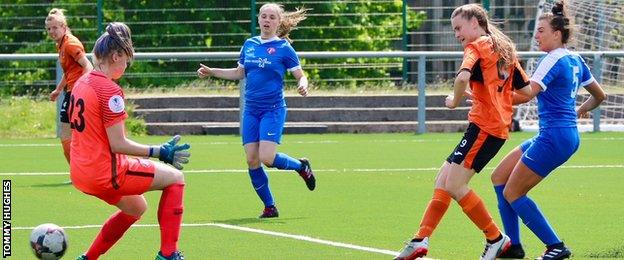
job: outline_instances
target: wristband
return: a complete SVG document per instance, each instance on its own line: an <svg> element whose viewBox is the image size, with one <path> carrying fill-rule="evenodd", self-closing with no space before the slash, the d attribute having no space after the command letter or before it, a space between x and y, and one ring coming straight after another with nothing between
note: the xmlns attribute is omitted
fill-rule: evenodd
<svg viewBox="0 0 624 260"><path fill-rule="evenodd" d="M152 157L153 153L153 147L150 146L149 149L148 157Z"/></svg>

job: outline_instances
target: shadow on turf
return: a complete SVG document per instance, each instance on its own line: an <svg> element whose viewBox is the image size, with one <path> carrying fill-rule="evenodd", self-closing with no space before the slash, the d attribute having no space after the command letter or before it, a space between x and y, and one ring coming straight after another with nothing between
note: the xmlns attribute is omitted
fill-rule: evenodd
<svg viewBox="0 0 624 260"><path fill-rule="evenodd" d="M70 185L70 186L72 185L71 181L63 181L65 182L57 183L53 183L41 184L31 185L31 187L61 187Z"/></svg>
<svg viewBox="0 0 624 260"><path fill-rule="evenodd" d="M272 223L281 224L288 220L295 220L304 219L303 217L291 218L283 218L278 218L263 219L257 218L243 218L233 219L219 220L215 220L216 223L219 223L233 225L240 225L256 223Z"/></svg>

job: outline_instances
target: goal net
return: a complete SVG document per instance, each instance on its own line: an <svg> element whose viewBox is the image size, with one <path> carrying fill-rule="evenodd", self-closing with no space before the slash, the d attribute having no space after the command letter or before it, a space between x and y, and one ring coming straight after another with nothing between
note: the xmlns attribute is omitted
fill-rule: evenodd
<svg viewBox="0 0 624 260"><path fill-rule="evenodd" d="M570 17L574 17L574 29L571 42L567 46L576 51L624 51L624 0L567 0L566 4ZM599 122L600 131L624 131L624 57L605 57L583 56L594 76L609 95L600 107L598 112L592 113L589 119L579 119L578 124L580 131L593 131L595 122ZM522 130L538 130L537 99L533 99L530 103L519 105L514 119L519 121ZM554 0L540 0L535 22L537 25L537 19L542 13L551 11ZM578 91L577 106L589 97L589 93L582 88ZM532 74L537 64L538 59L530 59L527 64L527 73ZM537 45L533 39L531 47L531 51L538 51ZM592 117L599 115L599 120Z"/></svg>

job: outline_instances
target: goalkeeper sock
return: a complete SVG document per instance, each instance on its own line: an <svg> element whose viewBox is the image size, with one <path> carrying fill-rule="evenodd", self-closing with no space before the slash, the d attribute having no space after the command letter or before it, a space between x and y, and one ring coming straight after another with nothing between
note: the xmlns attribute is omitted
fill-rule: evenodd
<svg viewBox="0 0 624 260"><path fill-rule="evenodd" d="M260 167L256 169L249 169L249 173L251 180L253 186L257 194L264 204L265 208L266 207L274 206L274 201L269 185L268 177L266 173L263 168L264 167Z"/></svg>
<svg viewBox="0 0 624 260"><path fill-rule="evenodd" d="M158 214L158 220L161 232L161 251L163 255L170 255L178 249L177 243L180 235L180 228L182 220L183 211L184 183L176 183L168 186L164 189L161 196L157 216Z"/></svg>
<svg viewBox="0 0 624 260"><path fill-rule="evenodd" d="M86 254L88 259L98 259L100 255L102 255L108 251L123 235L131 226L134 223L141 217L139 216L133 216L119 211L114 214L105 222L96 238L88 250Z"/></svg>
<svg viewBox="0 0 624 260"><path fill-rule="evenodd" d="M300 170L302 166L301 162L297 159L291 157L283 153L276 153L273 163L272 167L283 170L296 170L296 171Z"/></svg>
<svg viewBox="0 0 624 260"><path fill-rule="evenodd" d="M531 199L525 195L510 203L516 213L520 216L524 223L544 244L549 245L561 243L561 241L538 207Z"/></svg>

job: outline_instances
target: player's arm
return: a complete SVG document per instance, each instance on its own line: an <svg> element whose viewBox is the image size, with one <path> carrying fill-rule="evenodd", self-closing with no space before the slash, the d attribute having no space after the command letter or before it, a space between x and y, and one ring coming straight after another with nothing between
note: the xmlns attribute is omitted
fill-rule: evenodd
<svg viewBox="0 0 624 260"><path fill-rule="evenodd" d="M149 146L137 143L131 140L126 138L125 133L125 129L124 120L120 120L120 121L106 128L106 131L111 150L114 153L124 154L133 156L148 157L149 155Z"/></svg>
<svg viewBox="0 0 624 260"><path fill-rule="evenodd" d="M300 95L305 97L308 93L308 81L303 70L300 68L293 71L292 70L292 74L298 82L298 86L297 90Z"/></svg>
<svg viewBox="0 0 624 260"><path fill-rule="evenodd" d="M177 144L181 137L179 136L175 136L168 142L160 146L153 146L143 145L126 138L124 128L124 121L122 120L106 128L107 135L112 152L115 153L144 157L153 157L171 165L178 169L183 169L182 164L188 163L190 155L189 151L190 145L186 144L178 145Z"/></svg>
<svg viewBox="0 0 624 260"><path fill-rule="evenodd" d="M67 80L65 78L63 74L58 85L56 86L55 90L52 91L49 96L51 102L52 101L56 101L57 98L63 89L67 84Z"/></svg>
<svg viewBox="0 0 624 260"><path fill-rule="evenodd" d="M457 107L465 94L471 95L471 93L466 91L468 89L469 81L472 73L468 70L461 70L458 74L455 79L454 84L454 93L446 97L445 104L447 107L452 109Z"/></svg>
<svg viewBox="0 0 624 260"><path fill-rule="evenodd" d="M590 97L584 102L581 105L577 110L577 116L580 118L584 118L588 117L588 112L599 106L606 98L606 94L598 82L595 80L584 88L590 93Z"/></svg>
<svg viewBox="0 0 624 260"><path fill-rule="evenodd" d="M200 67L197 71L199 77L202 78L213 76L218 78L230 80L239 80L243 79L245 75L245 71L243 66L239 66L235 68L224 69L220 68L211 68L205 65L200 63Z"/></svg>
<svg viewBox="0 0 624 260"><path fill-rule="evenodd" d="M86 55L84 55L77 61L83 69L83 74L89 73L89 72L93 70L93 67L91 63L88 59Z"/></svg>
<svg viewBox="0 0 624 260"><path fill-rule="evenodd" d="M529 84L522 88L516 90L512 92L512 104L515 105L524 103L528 102L536 96L541 90L541 86L535 82L531 81Z"/></svg>
<svg viewBox="0 0 624 260"><path fill-rule="evenodd" d="M536 82L532 80L528 83L530 84L526 86L513 92L512 100L512 104L516 105L517 104L525 103L529 101L539 94L542 90L542 86Z"/></svg>

